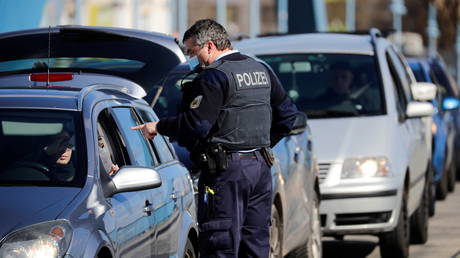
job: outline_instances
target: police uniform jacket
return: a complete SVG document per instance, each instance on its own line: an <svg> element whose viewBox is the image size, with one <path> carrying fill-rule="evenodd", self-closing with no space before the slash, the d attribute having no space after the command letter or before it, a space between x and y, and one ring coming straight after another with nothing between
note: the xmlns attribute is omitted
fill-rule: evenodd
<svg viewBox="0 0 460 258"><path fill-rule="evenodd" d="M172 139L177 141L179 145L186 147L191 152L198 141L211 138L216 130L216 123L222 114L222 109L231 92L230 83L227 76L222 70L213 68L211 63L211 68L203 69L193 81L183 85L183 95L178 114L175 116L162 119L157 123L157 129L160 134L168 136ZM272 115L270 132L271 146L275 145L283 135L289 132L292 128L298 112L297 108L288 97L280 82L272 70L268 66L264 65L269 77L264 79L271 84L269 96ZM218 62L235 61L253 61L251 57L236 52L222 57Z"/></svg>

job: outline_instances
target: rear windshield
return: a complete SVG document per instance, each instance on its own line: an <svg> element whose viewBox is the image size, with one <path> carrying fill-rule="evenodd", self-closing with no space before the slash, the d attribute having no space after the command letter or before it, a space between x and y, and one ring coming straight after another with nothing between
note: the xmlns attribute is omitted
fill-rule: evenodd
<svg viewBox="0 0 460 258"><path fill-rule="evenodd" d="M0 149L2 154L0 158L0 185L71 186L83 186L84 168L83 148L81 142L81 129L76 126L79 119L76 112L48 111L27 111L1 110L0 115Z"/></svg>
<svg viewBox="0 0 460 258"><path fill-rule="evenodd" d="M85 70L102 71L109 71L125 73L132 73L138 71L146 65L140 61L125 59L93 57L61 57L59 58L33 58L0 62L0 73L16 71L45 69L49 67L50 69L59 68L73 68Z"/></svg>
<svg viewBox="0 0 460 258"><path fill-rule="evenodd" d="M310 118L320 118L366 116L380 115L385 113L385 107L380 79L373 56L353 54L331 54L313 53L311 54L297 54L265 55L257 56L270 65L281 81L289 96L300 110L304 111Z"/></svg>

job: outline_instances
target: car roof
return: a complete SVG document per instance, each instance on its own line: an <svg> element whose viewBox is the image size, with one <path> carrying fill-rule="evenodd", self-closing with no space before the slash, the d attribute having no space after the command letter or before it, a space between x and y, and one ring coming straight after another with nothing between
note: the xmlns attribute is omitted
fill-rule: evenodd
<svg viewBox="0 0 460 258"><path fill-rule="evenodd" d="M81 93L78 91L62 91L55 89L50 89L46 90L42 89L0 89L0 108L3 109L7 108L16 109L48 109L71 110L78 111L78 100Z"/></svg>
<svg viewBox="0 0 460 258"><path fill-rule="evenodd" d="M367 35L348 34L340 33L310 33L308 34L300 34L276 36L260 37L253 39L244 40L234 43L234 47L244 53L256 55L261 55L275 53L318 53L322 52L329 53L348 53L373 55L373 48L371 42L371 36Z"/></svg>

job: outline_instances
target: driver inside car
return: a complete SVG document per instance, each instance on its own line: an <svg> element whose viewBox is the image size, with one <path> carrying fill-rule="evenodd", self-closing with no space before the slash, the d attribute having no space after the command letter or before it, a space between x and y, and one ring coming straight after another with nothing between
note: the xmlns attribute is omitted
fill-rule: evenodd
<svg viewBox="0 0 460 258"><path fill-rule="evenodd" d="M338 62L331 65L330 70L330 84L324 93L318 97L318 101L319 101L328 107L334 107L342 111L359 112L364 110L370 106L368 93L367 95L369 86L364 87L358 86L359 84L354 71L349 63L345 62Z"/></svg>
<svg viewBox="0 0 460 258"><path fill-rule="evenodd" d="M27 155L14 165L16 167L21 167L38 170L48 178L53 181L58 181L65 182L72 181L75 175L75 167L72 161L72 152L75 150L73 142L72 134L68 131L64 129L59 133L51 137L49 143L45 146L36 151Z"/></svg>

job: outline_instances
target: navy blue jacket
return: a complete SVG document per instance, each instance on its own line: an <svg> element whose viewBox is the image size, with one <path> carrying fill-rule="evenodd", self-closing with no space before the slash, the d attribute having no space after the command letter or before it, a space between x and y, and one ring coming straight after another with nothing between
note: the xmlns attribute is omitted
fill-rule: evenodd
<svg viewBox="0 0 460 258"><path fill-rule="evenodd" d="M215 69L205 69L191 82L183 85L183 92L182 101L180 105L179 112L176 116L161 119L157 125L157 129L160 134L168 136L173 140L177 141L179 145L186 147L190 152L198 140L207 138L212 131L213 126L217 119L222 106L226 99L229 85L224 73ZM275 145L282 137L292 129L298 109L288 97L278 78L271 69L267 67L270 76L271 86L272 128L271 126L271 146ZM237 53L233 53L223 57L222 60L243 60L250 57ZM200 101L194 101L199 95L203 96Z"/></svg>

